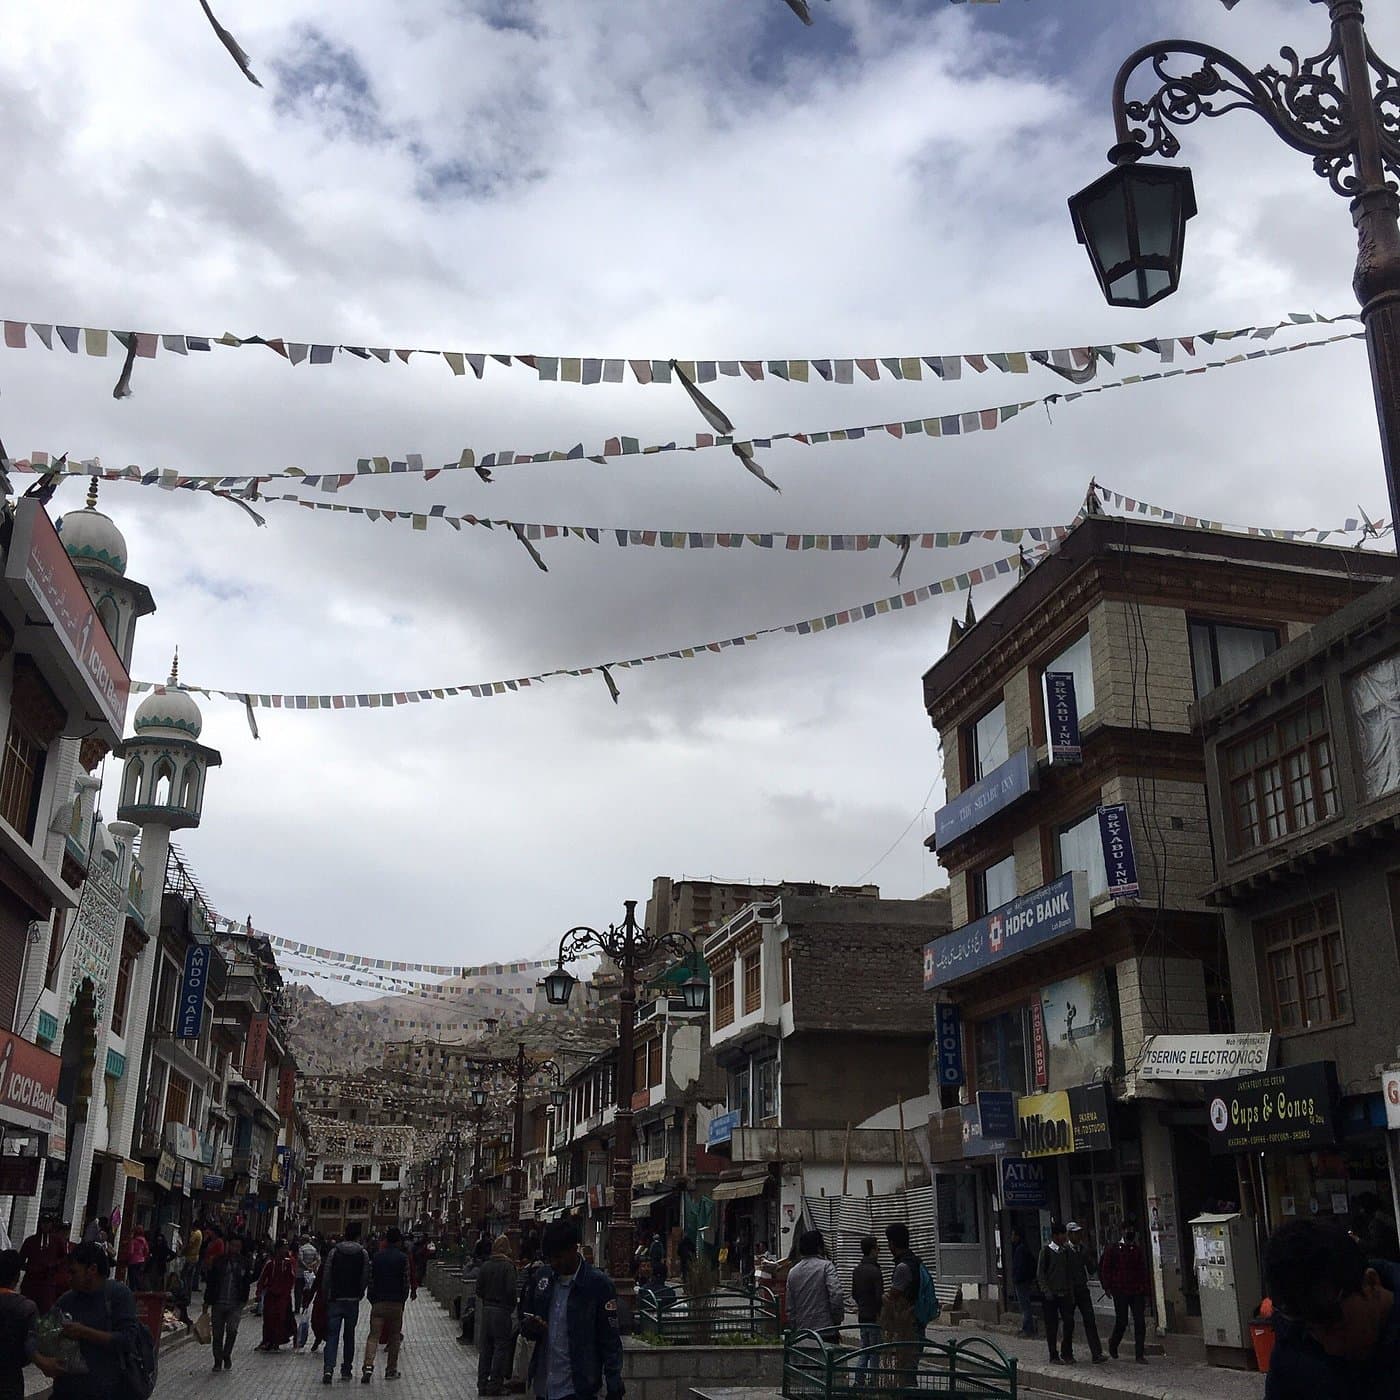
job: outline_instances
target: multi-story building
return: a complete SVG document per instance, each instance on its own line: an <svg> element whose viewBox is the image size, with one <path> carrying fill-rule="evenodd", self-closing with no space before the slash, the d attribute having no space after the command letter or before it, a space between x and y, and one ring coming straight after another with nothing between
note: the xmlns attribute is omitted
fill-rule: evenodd
<svg viewBox="0 0 1400 1400"><path fill-rule="evenodd" d="M308 1146L315 1165L308 1171L306 1215L309 1228L330 1238L339 1238L348 1222L358 1221L365 1233L382 1231L406 1218L401 1193L409 1163L415 1159L417 1130L401 1126L366 1125L342 1119L307 1116Z"/></svg>
<svg viewBox="0 0 1400 1400"><path fill-rule="evenodd" d="M942 1082L959 1083L963 1106L931 1115L930 1142L938 1200L938 1272L978 1302L1001 1297L997 1244L1014 1224L1038 1239L1052 1214L1083 1223L1096 1249L1111 1240L1125 1218L1149 1225L1157 1318L1173 1332L1200 1334L1188 1220L1209 1206L1239 1199L1234 1162L1211 1151L1200 1085L1162 1077L1150 1055L1153 1036L1230 1036L1236 1025L1222 926L1208 895L1214 876L1203 744L1192 728L1191 705L1397 571L1396 559L1354 550L1089 516L1047 558L960 636L924 676L924 700L944 753L947 805L936 814L933 845L950 878L953 932L929 944L923 973L949 1041Z"/></svg>
<svg viewBox="0 0 1400 1400"><path fill-rule="evenodd" d="M927 1117L932 1027L918 979L924 944L948 928L947 899L890 900L869 889L810 894L782 887L773 899L744 907L705 940L704 955L711 971L709 1034L715 1060L725 1079L723 1110L697 1116L706 1150L731 1158L732 1174L713 1187L712 1198L722 1209L714 1242L727 1241L746 1256L761 1248L786 1256L800 1227L802 1197L839 1193L845 1132L888 1105L904 1102ZM859 1177L878 1193L908 1181L908 1168L896 1133L882 1134L883 1151L862 1156Z"/></svg>
<svg viewBox="0 0 1400 1400"><path fill-rule="evenodd" d="M585 1242L593 1246L599 1259L606 1259L606 1235L612 1208L611 1160L616 1116L616 1047L597 1054L564 1078L565 1104L553 1122L553 1150L557 1157L562 1207L579 1219Z"/></svg>
<svg viewBox="0 0 1400 1400"><path fill-rule="evenodd" d="M1195 710L1203 736L1216 868L1212 897L1223 913L1237 1030L1272 1036L1276 1056L1267 1082L1253 1077L1219 1096L1257 1106L1263 1094L1313 1100L1316 1110L1283 1135L1273 1115L1252 1131L1230 1121L1220 1134L1241 1174L1245 1202L1265 1232L1292 1214L1335 1216L1343 1225L1365 1195L1377 1195L1393 1218L1400 1195L1400 1136L1387 1129L1387 1102L1379 1070L1400 1058L1400 760L1400 584L1388 582L1346 606L1201 699ZM1400 1077L1391 1072L1390 1116L1400 1127Z"/></svg>

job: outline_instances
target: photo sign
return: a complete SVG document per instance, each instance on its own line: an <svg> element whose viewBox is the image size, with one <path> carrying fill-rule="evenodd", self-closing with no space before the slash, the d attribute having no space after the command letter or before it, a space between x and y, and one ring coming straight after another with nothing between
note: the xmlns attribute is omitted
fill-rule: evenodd
<svg viewBox="0 0 1400 1400"><path fill-rule="evenodd" d="M935 813L935 846L939 850L984 822L1030 792L1034 784L1034 773L1029 749L1022 749L981 780L971 785Z"/></svg>
<svg viewBox="0 0 1400 1400"><path fill-rule="evenodd" d="M1319 1061L1217 1082L1207 1087L1210 1150L1216 1154L1274 1150L1306 1151L1333 1146L1337 1141L1339 1089L1334 1061Z"/></svg>
<svg viewBox="0 0 1400 1400"><path fill-rule="evenodd" d="M1051 764L1080 764L1083 757L1074 676L1067 672L1046 672L1044 676L1047 734L1049 756Z"/></svg>
<svg viewBox="0 0 1400 1400"><path fill-rule="evenodd" d="M1141 892L1136 867L1135 854L1126 804L1114 804L1098 808L1101 841L1107 880L1107 894L1113 898L1138 898Z"/></svg>
<svg viewBox="0 0 1400 1400"><path fill-rule="evenodd" d="M932 990L985 970L1007 959L1054 942L1089 927L1089 903L1086 873L1070 872L1047 885L1011 901L983 917L925 945L923 989Z"/></svg>
<svg viewBox="0 0 1400 1400"><path fill-rule="evenodd" d="M939 1077L939 1084L945 1087L956 1087L964 1083L965 1077L963 1058L960 1012L956 1005L949 1003L940 1003L936 1008L936 1037Z"/></svg>
<svg viewBox="0 0 1400 1400"><path fill-rule="evenodd" d="M198 1039L202 1026L205 995L211 949L208 945L196 942L187 949L181 993L177 1011L175 1035L176 1039Z"/></svg>

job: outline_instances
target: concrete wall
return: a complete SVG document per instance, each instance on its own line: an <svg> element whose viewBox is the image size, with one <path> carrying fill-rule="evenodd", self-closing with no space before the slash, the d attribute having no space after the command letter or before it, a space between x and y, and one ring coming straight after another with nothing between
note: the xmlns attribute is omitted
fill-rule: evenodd
<svg viewBox="0 0 1400 1400"><path fill-rule="evenodd" d="M734 1388L777 1390L782 1384L783 1350L781 1346L732 1346L710 1347L696 1346L650 1347L628 1338L624 1344L622 1375L629 1400L688 1400L696 1388L703 1390Z"/></svg>
<svg viewBox="0 0 1400 1400"><path fill-rule="evenodd" d="M796 1127L843 1129L849 1123L859 1123L895 1098L914 1099L928 1093L928 1043L932 1036L932 1012L926 1004L927 1036L919 1038L882 1035L875 1030L879 1019L866 1022L870 1029L849 1034L829 1033L796 1034L784 1040L782 1048L782 1122ZM847 963L840 973L849 983L853 966L860 966L862 979L867 973L864 965Z"/></svg>

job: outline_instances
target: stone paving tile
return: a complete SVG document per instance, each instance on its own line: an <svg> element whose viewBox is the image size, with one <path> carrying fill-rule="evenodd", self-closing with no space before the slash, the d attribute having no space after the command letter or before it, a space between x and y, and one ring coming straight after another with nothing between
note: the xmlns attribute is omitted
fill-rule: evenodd
<svg viewBox="0 0 1400 1400"><path fill-rule="evenodd" d="M352 1382L340 1381L338 1368L333 1386L322 1386L322 1353L293 1353L287 1348L272 1355L253 1350L261 1336L261 1320L250 1315L243 1320L230 1372L212 1373L212 1352L205 1346L184 1346L162 1361L154 1400L281 1400L324 1395L329 1400L357 1400L360 1396L391 1400L476 1400L476 1351L457 1343L458 1325L425 1291L406 1307L399 1381L384 1380L385 1350L380 1347L372 1386L361 1385L359 1372L367 1326L368 1304L363 1304L356 1334L355 1376Z"/></svg>

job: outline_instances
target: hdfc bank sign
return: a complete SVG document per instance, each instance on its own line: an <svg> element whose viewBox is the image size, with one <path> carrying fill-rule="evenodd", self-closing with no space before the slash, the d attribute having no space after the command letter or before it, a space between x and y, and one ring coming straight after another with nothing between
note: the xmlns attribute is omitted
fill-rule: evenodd
<svg viewBox="0 0 1400 1400"><path fill-rule="evenodd" d="M1388 1127L1392 1130L1400 1131L1400 1070L1384 1072L1382 1076L1382 1089L1386 1110Z"/></svg>

